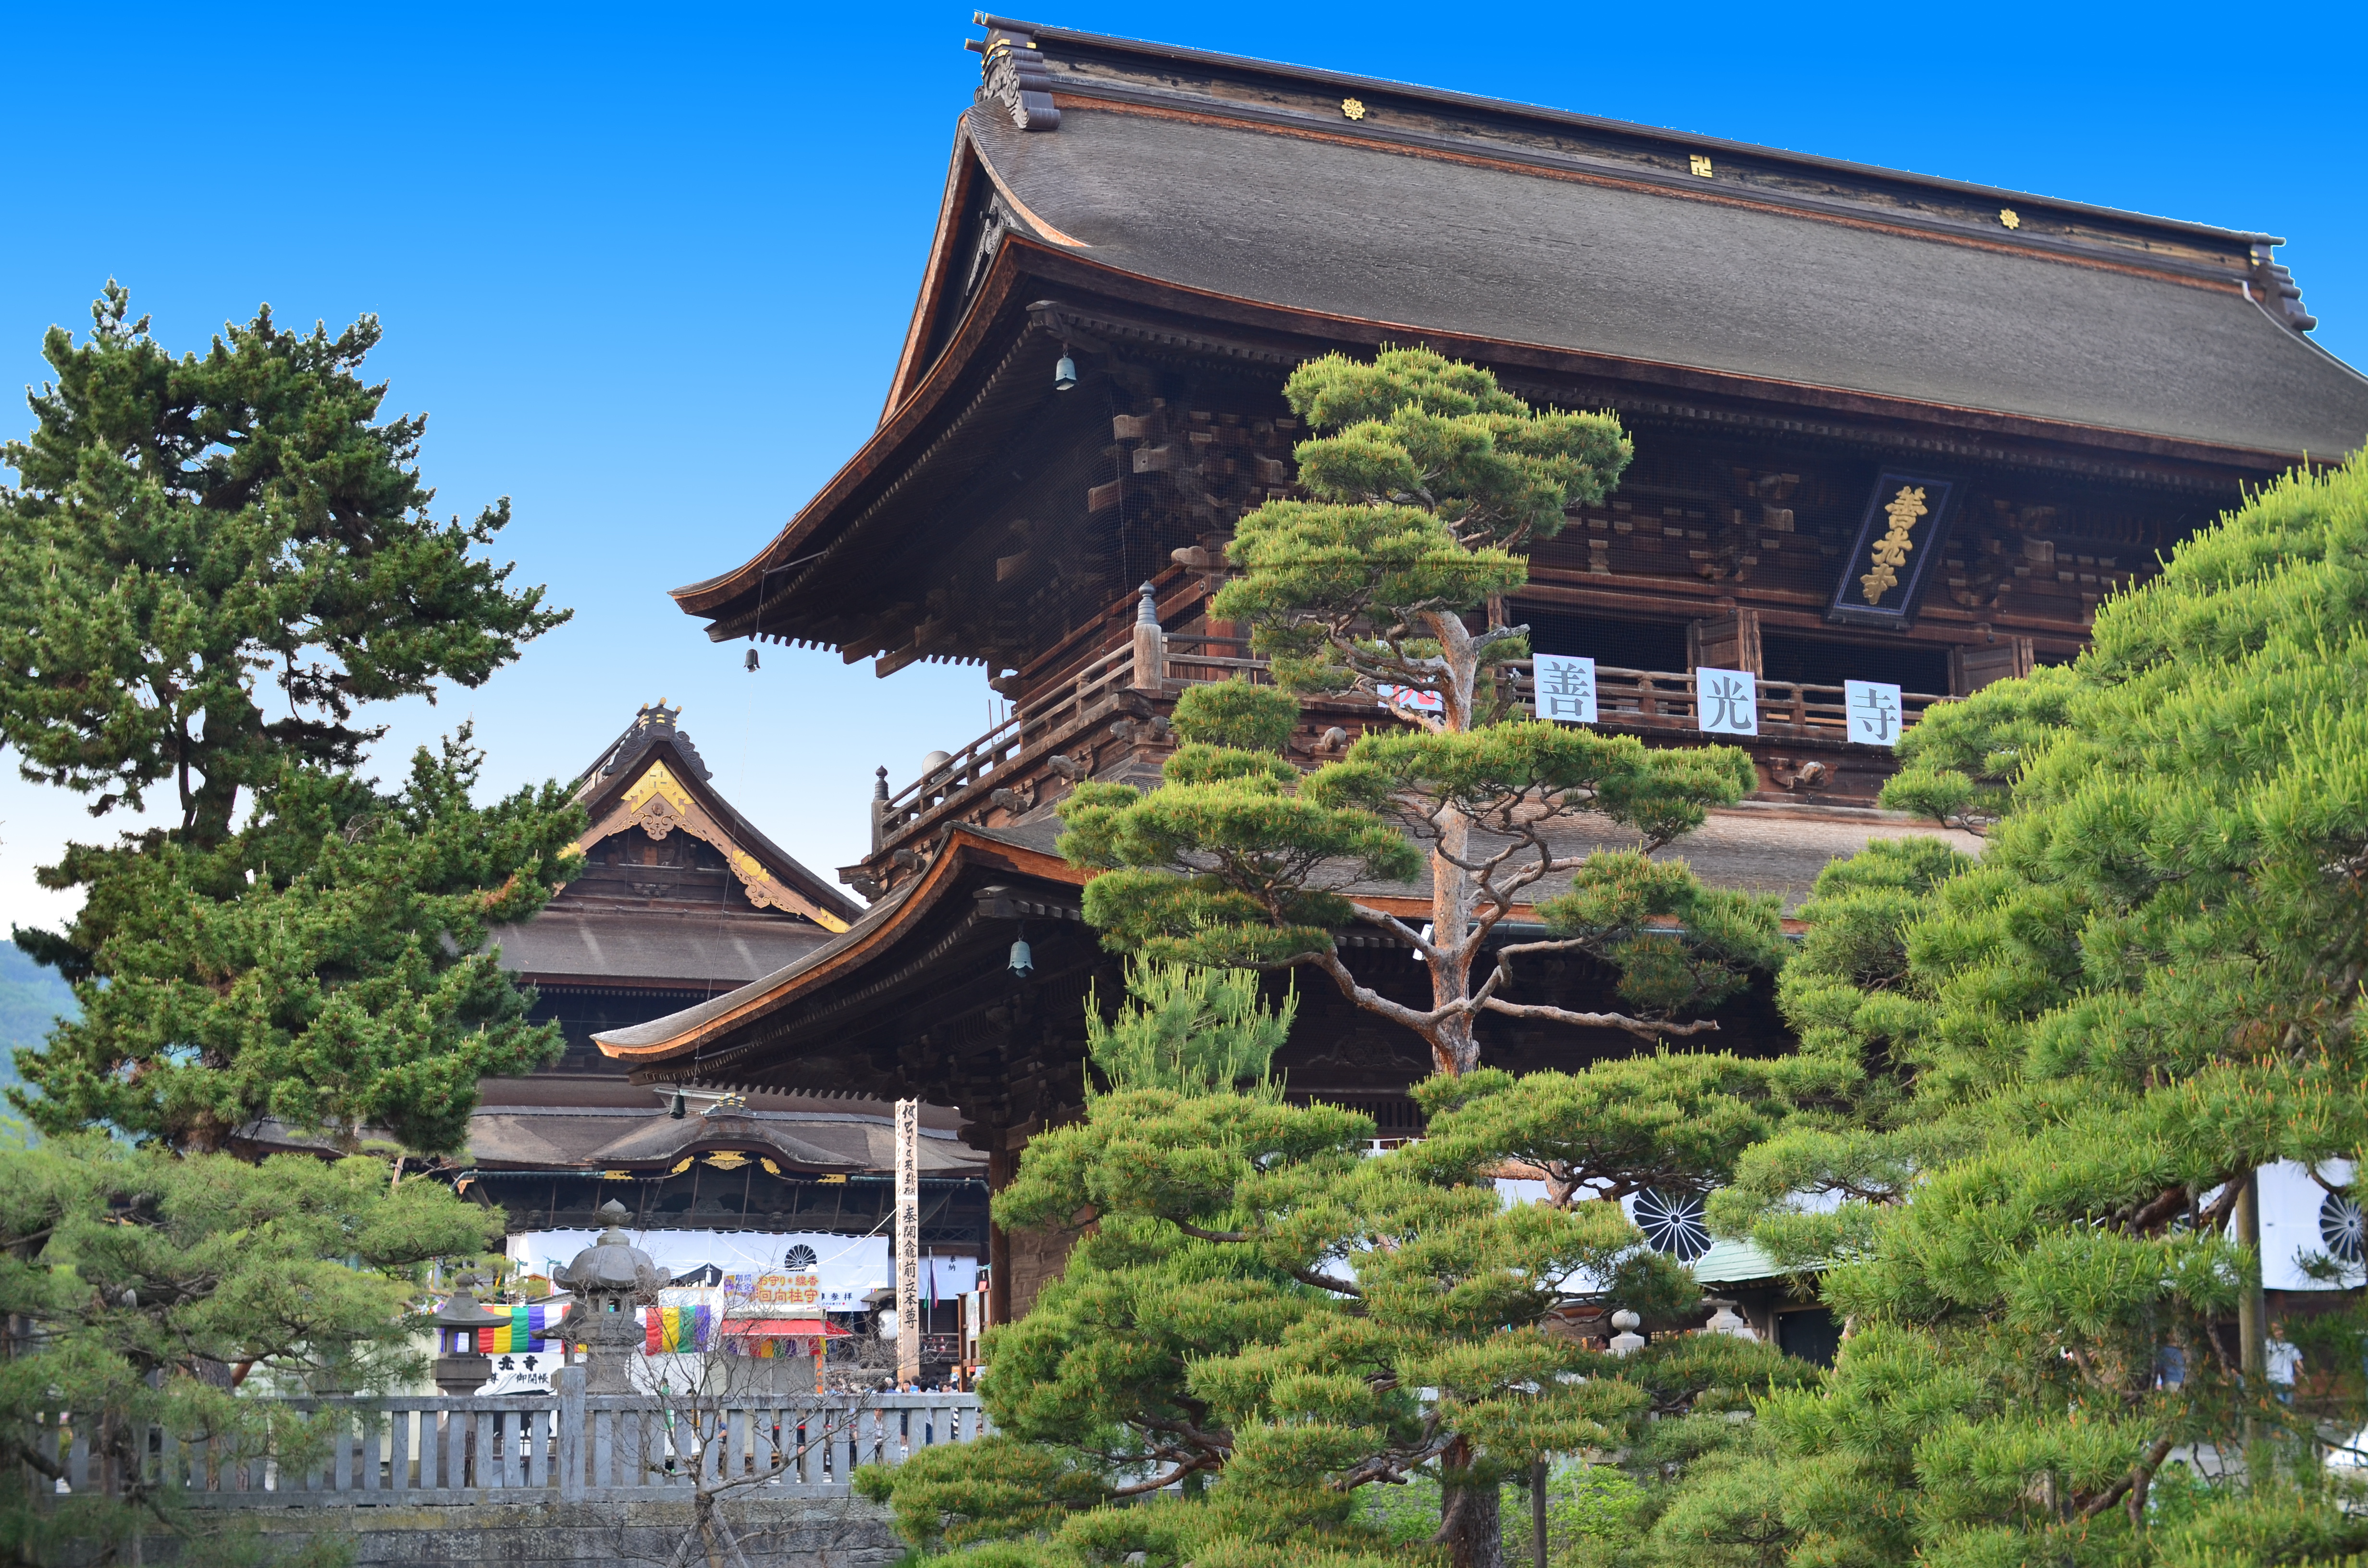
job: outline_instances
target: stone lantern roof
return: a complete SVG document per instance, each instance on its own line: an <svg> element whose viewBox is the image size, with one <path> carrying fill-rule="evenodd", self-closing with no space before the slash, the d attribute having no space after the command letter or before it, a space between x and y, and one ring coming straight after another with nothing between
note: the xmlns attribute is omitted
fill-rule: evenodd
<svg viewBox="0 0 2368 1568"><path fill-rule="evenodd" d="M488 1311L476 1301L472 1289L463 1287L453 1293L438 1310L433 1320L438 1328L446 1330L474 1329L503 1324L510 1321L507 1316Z"/></svg>
<svg viewBox="0 0 2368 1568"><path fill-rule="evenodd" d="M634 1245L620 1225L630 1212L613 1199L598 1211L608 1223L592 1245L581 1251L565 1268L554 1274L553 1283L566 1287L580 1296L594 1291L622 1292L652 1289L659 1280L659 1271L651 1256Z"/></svg>

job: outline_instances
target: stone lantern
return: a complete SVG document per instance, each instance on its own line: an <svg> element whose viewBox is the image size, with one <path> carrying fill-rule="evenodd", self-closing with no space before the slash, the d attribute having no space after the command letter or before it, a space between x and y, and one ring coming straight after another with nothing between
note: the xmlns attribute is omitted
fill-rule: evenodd
<svg viewBox="0 0 2368 1568"><path fill-rule="evenodd" d="M491 1358L476 1350L478 1330L509 1323L509 1318L485 1310L475 1301L471 1280L467 1280L437 1311L433 1321L438 1342L431 1377L439 1391L448 1395L474 1394L492 1376Z"/></svg>
<svg viewBox="0 0 2368 1568"><path fill-rule="evenodd" d="M609 1226L552 1279L569 1290L575 1299L559 1327L564 1338L587 1346L586 1392L617 1393L632 1392L630 1376L631 1358L643 1343L644 1332L634 1316L634 1306L653 1302L664 1278L647 1254L633 1246L621 1226L631 1212L613 1199L598 1210Z"/></svg>
<svg viewBox="0 0 2368 1568"><path fill-rule="evenodd" d="M1637 1331L1642 1319L1633 1311L1622 1309L1613 1313L1611 1320L1613 1327L1619 1331L1611 1340L1608 1347L1611 1353L1623 1357L1644 1347L1647 1342Z"/></svg>
<svg viewBox="0 0 2368 1568"><path fill-rule="evenodd" d="M1707 1298L1703 1303L1716 1310L1705 1326L1705 1332L1726 1335L1748 1341L1758 1341L1759 1335L1738 1313L1736 1301Z"/></svg>

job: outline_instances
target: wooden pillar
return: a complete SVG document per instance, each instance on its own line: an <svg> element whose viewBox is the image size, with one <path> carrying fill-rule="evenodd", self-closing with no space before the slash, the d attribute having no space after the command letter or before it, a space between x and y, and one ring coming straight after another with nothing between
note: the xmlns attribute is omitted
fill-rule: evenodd
<svg viewBox="0 0 2368 1568"><path fill-rule="evenodd" d="M1011 1304L1012 1256L1008 1232L989 1219L989 1258L988 1322L990 1326L1012 1322ZM998 1132L988 1155L988 1178L991 1196L1006 1189L1015 1174L1016 1159Z"/></svg>
<svg viewBox="0 0 2368 1568"><path fill-rule="evenodd" d="M1689 623L1688 646L1690 666L1748 671L1757 676L1764 673L1759 617L1757 611L1739 608L1724 616Z"/></svg>
<svg viewBox="0 0 2368 1568"><path fill-rule="evenodd" d="M1949 653L1952 696L1966 697L1993 681L2029 676L2036 665L2032 640L2028 637L2008 637L1983 647L1951 646Z"/></svg>

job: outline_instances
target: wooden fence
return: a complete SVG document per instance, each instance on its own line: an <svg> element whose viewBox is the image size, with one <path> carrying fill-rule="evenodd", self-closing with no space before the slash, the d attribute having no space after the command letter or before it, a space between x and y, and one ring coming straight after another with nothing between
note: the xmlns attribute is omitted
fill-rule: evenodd
<svg viewBox="0 0 2368 1568"><path fill-rule="evenodd" d="M700 1479L765 1486L767 1496L847 1496L853 1470L868 1462L895 1464L924 1447L977 1439L991 1430L975 1395L886 1393L867 1395L742 1394L728 1398L586 1393L581 1367L560 1371L552 1395L352 1397L272 1401L277 1408L309 1418L287 1450L303 1458L285 1465L271 1441L255 1436L188 1441L160 1428L146 1435L147 1481L171 1488L188 1505L233 1507L654 1499L688 1494ZM28 1483L42 1496L124 1491L124 1480L93 1460L91 1416L67 1414L51 1418L65 1477L55 1482L27 1470Z"/></svg>

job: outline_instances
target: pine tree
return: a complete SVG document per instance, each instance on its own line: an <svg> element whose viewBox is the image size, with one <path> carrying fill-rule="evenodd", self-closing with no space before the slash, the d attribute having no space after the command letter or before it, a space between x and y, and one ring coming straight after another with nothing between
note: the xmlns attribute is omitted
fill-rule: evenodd
<svg viewBox="0 0 2368 1568"><path fill-rule="evenodd" d="M500 1237L501 1219L425 1176L392 1182L383 1160L280 1156L256 1166L221 1154L184 1156L85 1134L30 1149L0 1149L0 1305L9 1325L8 1354L0 1359L0 1457L14 1476L64 1477L59 1412L74 1412L94 1483L74 1497L42 1497L21 1483L0 1489L0 1545L15 1562L140 1561L140 1535L173 1534L180 1562L213 1561L227 1521L187 1509L158 1470L148 1435L160 1426L182 1445L218 1436L223 1453L275 1451L284 1475L301 1474L329 1439L280 1401L250 1398L258 1389L303 1395L324 1386L359 1392L390 1391L424 1370L417 1346L430 1260L472 1257Z"/></svg>
<svg viewBox="0 0 2368 1568"><path fill-rule="evenodd" d="M1256 973L1139 960L1129 963L1125 997L1114 1020L1104 1021L1097 992L1089 988L1087 999L1087 1056L1111 1091L1166 1089L1190 1095L1237 1090L1265 1098L1279 1097L1281 1086L1270 1072L1273 1056L1286 1039L1296 1014L1295 992L1270 1012L1263 1004Z"/></svg>
<svg viewBox="0 0 2368 1568"><path fill-rule="evenodd" d="M1241 574L1211 604L1212 616L1247 621L1280 687L1228 683L1187 691L1172 718L1182 744L1154 790L1087 782L1062 802L1064 856L1101 873L1087 888L1086 916L1121 949L1211 966L1317 967L1358 1006L1420 1034L1442 1073L1477 1065L1476 1019L1485 1013L1623 1029L1647 1040L1714 1029L1703 1013L1780 960L1774 901L1703 888L1684 867L1649 857L1755 786L1749 758L1734 748L1648 749L1634 738L1508 716L1503 665L1528 653L1526 629L1497 624L1498 606L1527 576L1520 551L1560 529L1567 506L1601 498L1629 460L1631 447L1611 415L1535 411L1498 388L1490 373L1420 349L1385 349L1370 364L1328 355L1293 371L1285 396L1316 434L1295 449L1307 501L1270 501L1242 518L1228 554ZM1406 729L1363 735L1344 758L1304 777L1284 756L1301 692L1384 694ZM1518 965L1541 954L1578 952L1616 968L1626 1011L1579 1012L1510 995ZM1338 954L1332 931L1360 922L1388 932L1419 955L1432 983L1429 1006L1402 1005L1360 982ZM1422 930L1357 896L1359 890L1428 873L1432 919ZM1557 836L1569 818L1596 813L1637 834L1635 850L1578 857ZM1517 908L1533 903L1553 936L1507 944L1497 933Z"/></svg>
<svg viewBox="0 0 2368 1568"><path fill-rule="evenodd" d="M1565 1292L1602 1297L1654 1315L1682 1312L1694 1294L1685 1271L1648 1247L1615 1199L1588 1200L1572 1182L1554 1203L1505 1205L1494 1181L1508 1157L1572 1150L1587 1137L1587 1107L1625 1130L1586 1167L1605 1192L1653 1180L1699 1191L1726 1177L1743 1136L1787 1114L1765 1068L1722 1058L1672 1059L1513 1082L1498 1072L1438 1077L1423 1086L1432 1136L1420 1145L1374 1156L1370 1119L1332 1106L1291 1107L1270 1091L1264 1065L1282 1032L1260 1013L1251 975L1196 976L1137 965L1139 1004L1095 1037L1109 1090L1091 1096L1085 1119L1032 1139L995 1213L1007 1228L1093 1221L1026 1319L991 1331L982 1394L1001 1435L985 1442L929 1450L865 1481L919 1547L964 1550L964 1562L1084 1564L1142 1551L1151 1563L1381 1559L1387 1541L1359 1516L1359 1492L1425 1477L1443 1489L1437 1540L1452 1563L1486 1568L1498 1562L1498 1490L1546 1454L1630 1448L1650 1425L1723 1431L1749 1390L1815 1380L1815 1369L1735 1340L1675 1339L1625 1362L1543 1327ZM1682 1078L1699 1130L1660 1110L1668 1081ZM1143 1049L1187 995L1202 1020ZM1110 1508L1181 1483L1183 1501Z"/></svg>
<svg viewBox="0 0 2368 1568"><path fill-rule="evenodd" d="M172 826L71 848L40 877L46 887L84 892L83 908L63 933L18 931L18 945L74 982L83 1016L19 1063L39 1095L11 1094L45 1131L95 1124L202 1149L265 1114L349 1137L371 1121L429 1151L454 1147L482 1074L526 1070L556 1049L555 1032L523 1023L526 1002L481 948L491 926L529 915L564 877L577 815L557 789L524 792L484 811L469 801L479 764L464 732L438 757L422 752L404 789L386 794L354 772L381 729L355 721L361 705L480 683L564 617L475 553L507 522L507 503L439 525L415 463L424 421L377 417L386 389L358 375L380 332L368 316L338 335L282 331L267 308L199 355L171 356L110 282L85 342L52 328L43 349L57 380L31 396L35 430L0 451L20 483L0 494L0 731L26 778L88 796L93 815L144 807L160 788L179 810Z"/></svg>
<svg viewBox="0 0 2368 1568"><path fill-rule="evenodd" d="M1881 847L1827 872L1781 998L1804 1046L1844 1086L1832 1114L1796 1121L1744 1154L1712 1215L1821 1277L1850 1333L1828 1386L1761 1401L1756 1480L1703 1482L1659 1526L1669 1560L1689 1562L1686 1533L1756 1517L1795 1562L2285 1564L2362 1550L2368 1528L2328 1496L2314 1439L2361 1426L2363 1316L2355 1303L2288 1324L2307 1375L2286 1399L2265 1374L2258 1234L2246 1224L2253 1172L2274 1160L2300 1161L2331 1186L2368 1144L2368 1048L2358 1029L2368 957L2368 459L2336 472L2291 474L2177 551L2156 580L2099 609L2093 648L2068 669L1996 686L1930 716L1902 747L1907 766L1885 800L1987 826L1977 864L1934 848ZM2176 1476L2175 1507L2151 1501L2173 1456L2203 1452L2251 1477L2208 1487Z"/></svg>
<svg viewBox="0 0 2368 1568"><path fill-rule="evenodd" d="M93 948L66 947L81 1014L55 1024L42 1048L17 1053L26 1089L10 1093L38 1128L52 1134L97 1124L139 1138L202 1148L264 1116L354 1145L370 1129L425 1153L461 1148L481 1077L528 1073L554 1053L556 1028L526 1021L533 994L515 985L486 942L499 926L529 916L568 874L582 816L556 784L524 790L482 809L469 799L482 763L465 727L438 755L419 751L403 790L386 795L353 775L297 767L257 792L257 816L243 831L207 849L160 835L127 851L73 846L51 880L86 888L86 902L68 934Z"/></svg>

